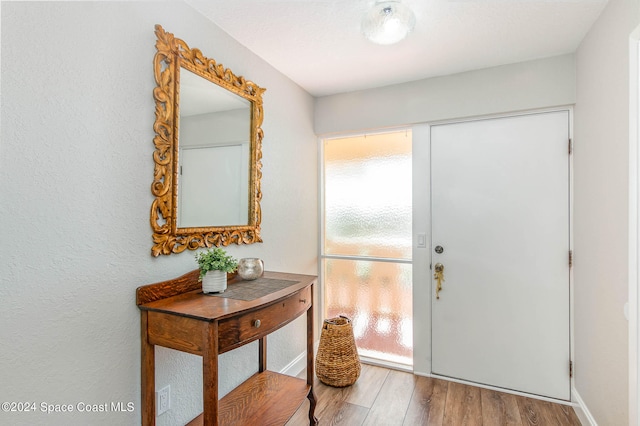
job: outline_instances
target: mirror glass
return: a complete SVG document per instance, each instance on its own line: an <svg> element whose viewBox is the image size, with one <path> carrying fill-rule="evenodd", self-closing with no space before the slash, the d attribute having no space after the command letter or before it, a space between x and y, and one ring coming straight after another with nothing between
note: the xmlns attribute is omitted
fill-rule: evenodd
<svg viewBox="0 0 640 426"><path fill-rule="evenodd" d="M154 145L154 175L151 189L154 199L151 208L150 222L153 232L152 256L169 254L206 247L263 242L260 235L261 217L262 138L263 106L262 95L265 90L253 82L235 74L213 59L205 57L199 49L189 47L187 43L156 25L156 52L153 63L156 86L152 94L155 100Z"/></svg>
<svg viewBox="0 0 640 426"><path fill-rule="evenodd" d="M220 87L184 68L180 68L180 91L178 201L178 211L177 224L178 228L237 225L248 225L250 133L251 112L249 101Z"/></svg>

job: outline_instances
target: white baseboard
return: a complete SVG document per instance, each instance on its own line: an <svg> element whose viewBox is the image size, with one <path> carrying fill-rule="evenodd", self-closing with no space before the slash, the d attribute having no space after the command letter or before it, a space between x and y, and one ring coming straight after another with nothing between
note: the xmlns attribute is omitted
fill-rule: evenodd
<svg viewBox="0 0 640 426"><path fill-rule="evenodd" d="M598 426L595 420L588 409L585 403L582 399L577 391L574 386L572 392L573 398L578 405L573 407L582 425L587 426Z"/></svg>
<svg viewBox="0 0 640 426"><path fill-rule="evenodd" d="M307 363L307 356L306 351L299 355L292 361L281 370L280 373L291 376L298 376L302 371L306 369Z"/></svg>
<svg viewBox="0 0 640 426"><path fill-rule="evenodd" d="M291 376L298 376L302 371L306 369L307 363L307 352L305 351L301 353L281 370L280 373ZM316 341L314 345L314 361L315 359L315 355L317 351L319 345L319 341Z"/></svg>

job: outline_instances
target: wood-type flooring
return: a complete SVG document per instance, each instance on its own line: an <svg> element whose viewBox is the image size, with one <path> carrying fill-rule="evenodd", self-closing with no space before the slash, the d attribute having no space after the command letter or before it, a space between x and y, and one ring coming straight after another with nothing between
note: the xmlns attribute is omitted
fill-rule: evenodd
<svg viewBox="0 0 640 426"><path fill-rule="evenodd" d="M354 385L344 388L334 388L323 384L316 378L314 389L318 401L315 412L321 426L330 425L359 426L414 426L418 425L449 426L497 426L504 425L541 426L554 425L563 426L581 425L572 407L433 378L415 376L410 373L363 364L360 377ZM301 426L309 424L308 417L309 401L305 402L285 426ZM299 377L306 377L303 372Z"/></svg>

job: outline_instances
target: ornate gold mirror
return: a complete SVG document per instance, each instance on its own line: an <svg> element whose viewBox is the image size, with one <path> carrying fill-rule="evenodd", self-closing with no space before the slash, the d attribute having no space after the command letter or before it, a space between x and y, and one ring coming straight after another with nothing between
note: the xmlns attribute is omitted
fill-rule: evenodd
<svg viewBox="0 0 640 426"><path fill-rule="evenodd" d="M203 55L199 49L189 47L184 41L165 31L160 25L155 25L157 53L154 58L154 73L157 86L153 93L155 101L154 177L151 189L155 199L152 204L150 221L153 232L152 256L175 253L205 247L261 242L260 231L261 216L260 203L261 155L263 110L262 95L265 90Z"/></svg>

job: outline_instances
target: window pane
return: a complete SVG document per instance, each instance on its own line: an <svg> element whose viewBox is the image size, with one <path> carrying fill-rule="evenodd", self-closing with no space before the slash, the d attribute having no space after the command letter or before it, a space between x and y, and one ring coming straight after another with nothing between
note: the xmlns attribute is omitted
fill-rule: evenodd
<svg viewBox="0 0 640 426"><path fill-rule="evenodd" d="M327 319L342 315L351 318L357 345L360 355L402 364L412 365L412 334L412 268L410 264L356 260L324 259L324 278L326 293L325 299Z"/></svg>
<svg viewBox="0 0 640 426"><path fill-rule="evenodd" d="M411 131L326 140L324 145L325 189L325 254L411 259Z"/></svg>

